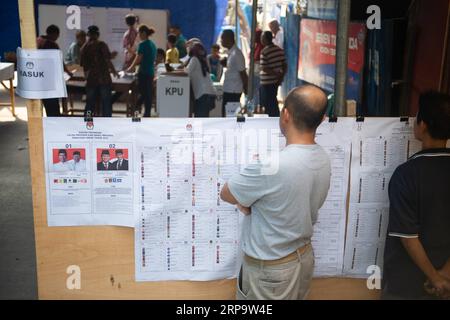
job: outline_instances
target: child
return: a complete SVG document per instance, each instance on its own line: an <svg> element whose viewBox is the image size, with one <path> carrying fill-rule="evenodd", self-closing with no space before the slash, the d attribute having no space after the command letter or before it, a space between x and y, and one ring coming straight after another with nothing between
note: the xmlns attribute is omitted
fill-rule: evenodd
<svg viewBox="0 0 450 320"><path fill-rule="evenodd" d="M213 44L211 48L211 53L207 58L210 68L213 82L219 82L222 74L222 66L220 63L220 57L221 59L219 52L221 47L217 44Z"/></svg>
<svg viewBox="0 0 450 320"><path fill-rule="evenodd" d="M177 38L175 34L169 34L167 39L168 41L167 46L168 44L168 49L166 53L166 64L178 64L180 63L178 50L175 45L177 40Z"/></svg>

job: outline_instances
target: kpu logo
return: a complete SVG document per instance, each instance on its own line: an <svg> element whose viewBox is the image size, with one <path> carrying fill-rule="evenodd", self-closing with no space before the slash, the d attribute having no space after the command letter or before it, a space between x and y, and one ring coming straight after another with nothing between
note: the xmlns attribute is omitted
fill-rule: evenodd
<svg viewBox="0 0 450 320"><path fill-rule="evenodd" d="M22 77L31 78L44 78L44 71L35 71L35 65L33 62L29 61L28 60L25 64L25 68L29 70L18 70L18 71Z"/></svg>

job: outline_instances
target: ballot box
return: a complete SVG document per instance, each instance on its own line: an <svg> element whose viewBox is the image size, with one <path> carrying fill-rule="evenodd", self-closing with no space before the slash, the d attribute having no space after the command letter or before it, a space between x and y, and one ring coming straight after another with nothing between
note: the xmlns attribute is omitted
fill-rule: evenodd
<svg viewBox="0 0 450 320"><path fill-rule="evenodd" d="M216 92L216 96L215 105L214 109L210 111L209 117L222 117L222 110L223 90L223 86L222 84L218 82L214 82L213 85Z"/></svg>
<svg viewBox="0 0 450 320"><path fill-rule="evenodd" d="M157 110L159 117L168 118L177 118L190 117L190 83L189 76L184 73L168 73L159 75L157 82Z"/></svg>

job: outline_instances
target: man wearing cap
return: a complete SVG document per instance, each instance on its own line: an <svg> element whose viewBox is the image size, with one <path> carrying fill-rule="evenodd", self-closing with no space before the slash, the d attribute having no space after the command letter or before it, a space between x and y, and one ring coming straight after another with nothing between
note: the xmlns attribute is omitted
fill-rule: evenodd
<svg viewBox="0 0 450 320"><path fill-rule="evenodd" d="M101 159L102 161L97 163L97 169L98 171L102 171L115 170L114 166L110 162L110 155L109 150L103 150L101 154Z"/></svg>

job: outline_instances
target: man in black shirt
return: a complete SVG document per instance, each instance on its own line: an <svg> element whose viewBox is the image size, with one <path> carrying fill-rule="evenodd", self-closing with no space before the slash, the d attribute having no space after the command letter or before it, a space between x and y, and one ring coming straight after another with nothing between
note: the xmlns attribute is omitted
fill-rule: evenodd
<svg viewBox="0 0 450 320"><path fill-rule="evenodd" d="M415 126L415 135L422 143L422 151L413 156L404 164L398 167L391 179L389 186L390 212L389 223L384 258L383 283L382 299L419 299L450 298L450 149L446 148L447 141L450 137L450 97L439 93L429 92L420 96L419 109Z"/></svg>

